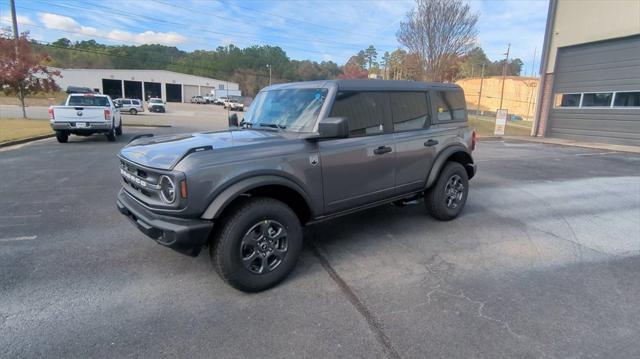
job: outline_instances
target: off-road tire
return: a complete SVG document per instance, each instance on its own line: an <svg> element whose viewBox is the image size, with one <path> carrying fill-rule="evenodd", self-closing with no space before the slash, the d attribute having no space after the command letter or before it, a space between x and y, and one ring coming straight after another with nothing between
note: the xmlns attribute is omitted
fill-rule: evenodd
<svg viewBox="0 0 640 359"><path fill-rule="evenodd" d="M439 220L446 221L454 219L461 213L464 208L468 194L469 189L468 182L468 176L466 170L460 163L454 162L447 162L441 171L437 181L433 186L426 191L424 200L427 212L433 217ZM447 185L456 175L459 179L463 187L462 195L455 208L447 206L448 199L447 192Z"/></svg>
<svg viewBox="0 0 640 359"><path fill-rule="evenodd" d="M68 141L69 133L65 131L63 131L57 130L59 131L55 131L56 138L59 143L67 143Z"/></svg>
<svg viewBox="0 0 640 359"><path fill-rule="evenodd" d="M130 109L129 113L132 115L137 115L138 111L134 108L131 108L133 109Z"/></svg>
<svg viewBox="0 0 640 359"><path fill-rule="evenodd" d="M115 142L116 140L116 130L117 129L113 128L109 130L110 131L106 133L106 137L109 142Z"/></svg>
<svg viewBox="0 0 640 359"><path fill-rule="evenodd" d="M295 266L302 248L303 240L302 229L298 218L291 208L279 201L271 198L255 197L246 200L230 210L230 213L219 220L222 226L214 235L213 242L210 248L210 255L214 268L225 281L236 289L247 292L257 292L271 288L286 278ZM286 231L287 248L286 253L280 263L271 271L261 274L256 274L244 267L242 259L242 241L249 230L257 224L269 220L281 223Z"/></svg>
<svg viewBox="0 0 640 359"><path fill-rule="evenodd" d="M115 133L117 136L121 136L123 134L122 121L121 119L119 126L116 128Z"/></svg>

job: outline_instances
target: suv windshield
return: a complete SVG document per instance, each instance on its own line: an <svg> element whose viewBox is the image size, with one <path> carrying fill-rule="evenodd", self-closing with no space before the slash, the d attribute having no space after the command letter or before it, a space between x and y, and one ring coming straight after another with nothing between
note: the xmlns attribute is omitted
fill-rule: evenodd
<svg viewBox="0 0 640 359"><path fill-rule="evenodd" d="M162 103L162 100L160 99L152 99L151 98L150 103Z"/></svg>
<svg viewBox="0 0 640 359"><path fill-rule="evenodd" d="M290 89L263 91L258 94L252 104L244 120L246 126L255 128L262 127L268 127L284 129L295 132L311 132L327 95L328 89Z"/></svg>

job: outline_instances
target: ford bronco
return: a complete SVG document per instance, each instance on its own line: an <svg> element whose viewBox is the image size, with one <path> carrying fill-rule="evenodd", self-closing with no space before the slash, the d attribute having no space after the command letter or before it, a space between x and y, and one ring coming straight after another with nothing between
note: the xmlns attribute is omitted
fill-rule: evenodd
<svg viewBox="0 0 640 359"><path fill-rule="evenodd" d="M458 216L464 208L469 189L469 181L477 171L471 154L475 146L475 132L469 127L463 91L458 85L404 81L362 80L333 80L272 85L260 91L242 120L235 113L229 117L229 130L179 135L151 136L135 139L122 149L119 155L123 186L117 197L117 208L144 233L158 243L194 257L207 246L214 266L225 281L242 291L260 291L271 287L282 281L295 265L302 247L302 226L383 204L409 202L424 197L426 211L438 220L450 220Z"/></svg>

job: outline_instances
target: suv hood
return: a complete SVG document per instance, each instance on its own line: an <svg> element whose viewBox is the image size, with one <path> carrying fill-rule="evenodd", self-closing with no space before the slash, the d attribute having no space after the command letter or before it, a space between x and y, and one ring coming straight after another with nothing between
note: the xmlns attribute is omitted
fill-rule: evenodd
<svg viewBox="0 0 640 359"><path fill-rule="evenodd" d="M225 148L245 146L284 139L284 132L264 130L224 130L226 131L148 137L141 138L133 141L120 151L120 156L135 163L148 167L166 170L170 170L189 154L194 152L206 150L213 150Z"/></svg>

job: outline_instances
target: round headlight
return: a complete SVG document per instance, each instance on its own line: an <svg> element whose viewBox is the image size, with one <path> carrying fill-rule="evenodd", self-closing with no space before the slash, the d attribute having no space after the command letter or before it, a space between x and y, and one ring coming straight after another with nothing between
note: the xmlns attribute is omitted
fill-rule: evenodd
<svg viewBox="0 0 640 359"><path fill-rule="evenodd" d="M162 200L166 203L170 204L174 202L176 198L176 193L175 186L172 180L164 175L160 177L159 185L160 183L160 192Z"/></svg>

